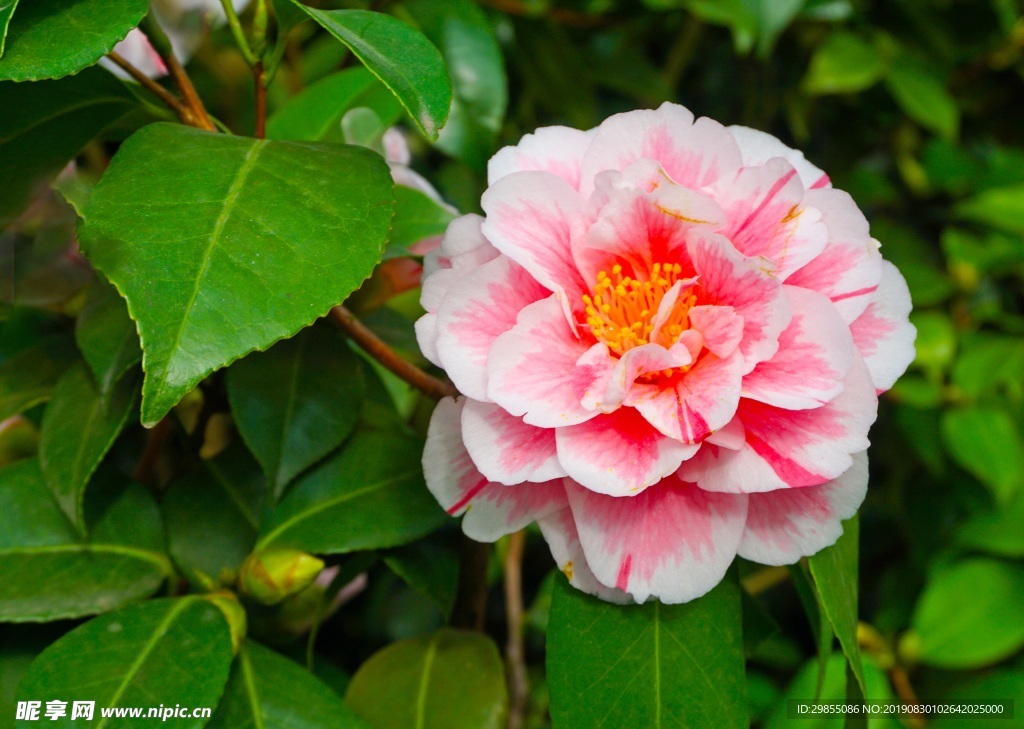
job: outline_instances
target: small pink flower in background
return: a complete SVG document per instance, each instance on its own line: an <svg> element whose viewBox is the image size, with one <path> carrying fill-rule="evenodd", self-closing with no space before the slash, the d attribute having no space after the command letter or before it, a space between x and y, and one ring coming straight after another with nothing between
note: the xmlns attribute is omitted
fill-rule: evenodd
<svg viewBox="0 0 1024 729"><path fill-rule="evenodd" d="M848 194L832 188L828 176L769 134L695 117L681 105L665 104L659 110L620 113L588 132L559 127L541 129L491 159L483 216L465 215L452 223L440 248L427 257L417 332L424 355L445 369L464 397L442 401L434 413L423 458L428 487L451 515L465 514L462 527L470 537L489 542L536 521L572 585L610 600L685 602L715 587L736 555L767 564L788 564L834 543L866 494L868 431L876 417L877 395L890 387L914 357L909 294L901 274L882 257L862 214Z"/></svg>

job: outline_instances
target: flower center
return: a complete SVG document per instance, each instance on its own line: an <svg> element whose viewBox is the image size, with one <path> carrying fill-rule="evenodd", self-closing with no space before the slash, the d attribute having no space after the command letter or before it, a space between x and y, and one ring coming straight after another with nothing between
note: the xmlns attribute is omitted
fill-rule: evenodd
<svg viewBox="0 0 1024 729"><path fill-rule="evenodd" d="M599 271L592 295L583 295L587 323L595 337L605 343L612 352L620 356L630 349L653 341L667 348L676 342L681 334L689 328L688 313L697 298L682 291L665 319L655 331L657 316L664 297L681 277L681 265L654 263L647 280L640 280L622 275L622 265L614 265L610 275L605 271Z"/></svg>

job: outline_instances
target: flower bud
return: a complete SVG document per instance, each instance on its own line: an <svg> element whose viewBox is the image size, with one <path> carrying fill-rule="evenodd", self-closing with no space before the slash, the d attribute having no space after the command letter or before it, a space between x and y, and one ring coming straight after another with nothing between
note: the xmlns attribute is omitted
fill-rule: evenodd
<svg viewBox="0 0 1024 729"><path fill-rule="evenodd" d="M252 553L242 565L239 576L239 587L244 594L260 602L267 604L275 604L299 592L309 586L324 567L324 561L303 551L287 548L273 548Z"/></svg>

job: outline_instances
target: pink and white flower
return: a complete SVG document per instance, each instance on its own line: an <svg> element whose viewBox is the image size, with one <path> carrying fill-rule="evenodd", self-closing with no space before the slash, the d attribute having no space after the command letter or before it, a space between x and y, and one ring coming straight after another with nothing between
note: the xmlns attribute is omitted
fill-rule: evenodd
<svg viewBox="0 0 1024 729"><path fill-rule="evenodd" d="M610 600L685 602L716 586L736 555L769 565L787 564L832 544L865 497L868 431L876 416L877 395L890 387L914 357L909 292L897 269L883 260L860 209L819 169L769 134L695 117L682 106L666 104L657 110L620 113L588 132L558 127L541 129L491 159L482 216L468 215L453 221L439 250L427 257L417 332L424 355L447 372L464 397L439 403L431 423L423 460L428 486L449 514L464 515L463 530L473 538L491 541L537 520L560 567L578 588Z"/></svg>

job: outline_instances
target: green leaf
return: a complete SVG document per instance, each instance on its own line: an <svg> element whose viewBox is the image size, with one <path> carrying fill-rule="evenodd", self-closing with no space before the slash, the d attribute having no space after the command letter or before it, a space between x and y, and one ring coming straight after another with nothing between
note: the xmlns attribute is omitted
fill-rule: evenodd
<svg viewBox="0 0 1024 729"><path fill-rule="evenodd" d="M445 523L446 516L424 486L420 457L422 446L418 440L399 435L369 431L357 433L340 452L295 483L286 496L270 514L260 533L257 550L268 546L289 547L309 552L331 554L395 546L413 541Z"/></svg>
<svg viewBox="0 0 1024 729"><path fill-rule="evenodd" d="M972 518L960 527L956 535L957 542L962 546L1009 557L1024 557L1024 531L1021 527L1024 522L1024 491L1018 490L1014 499L1006 506L998 506L991 511Z"/></svg>
<svg viewBox="0 0 1024 729"><path fill-rule="evenodd" d="M425 34L441 51L451 76L453 96L448 120L437 141L438 148L481 170L491 155L503 123L508 101L507 81L501 51L491 23L477 5L470 0L411 0L403 5Z"/></svg>
<svg viewBox="0 0 1024 729"><path fill-rule="evenodd" d="M740 593L732 574L706 595L686 604L665 605L655 600L642 605L614 605L579 591L560 578L555 586L548 631L547 666L554 726L589 727L713 726L720 729L748 726Z"/></svg>
<svg viewBox="0 0 1024 729"><path fill-rule="evenodd" d="M2 58L5 48L6 39L9 29L9 24L18 4L18 0L0 0L0 58Z"/></svg>
<svg viewBox="0 0 1024 729"><path fill-rule="evenodd" d="M368 276L380 258L393 210L392 182L385 162L364 149L335 145L267 141L213 134L173 124L153 124L136 133L123 145L92 195L79 230L84 252L125 297L141 336L144 372L142 421L152 425L208 374L255 349L261 349L311 323L347 297Z"/></svg>
<svg viewBox="0 0 1024 729"><path fill-rule="evenodd" d="M457 215L419 190L397 185L395 189L396 204L394 221L390 235L388 249L384 258L409 255L408 249L415 244L428 238L443 235L449 224Z"/></svg>
<svg viewBox="0 0 1024 729"><path fill-rule="evenodd" d="M31 458L0 469L0 513L4 513L5 529L0 531L0 598L0 621L42 621L79 617L110 610L154 592L171 570L163 550L163 535L159 514L150 494L140 487L105 487L91 493L87 505L91 537L83 541L64 516L46 487L37 461Z"/></svg>
<svg viewBox="0 0 1024 729"><path fill-rule="evenodd" d="M424 540L416 543L384 551L380 555L387 566L410 586L426 595L437 604L443 617L450 616L454 602L458 583L459 563L457 552L446 545Z"/></svg>
<svg viewBox="0 0 1024 729"><path fill-rule="evenodd" d="M345 697L354 710L376 729L498 729L504 727L508 701L502 662L494 643L483 634L443 629L432 635L393 643L369 658L350 680Z"/></svg>
<svg viewBox="0 0 1024 729"><path fill-rule="evenodd" d="M857 636L858 614L858 579L859 517L855 516L843 523L843 533L835 544L810 557L809 564L822 609L830 622L859 684L861 692L866 693L864 674Z"/></svg>
<svg viewBox="0 0 1024 729"><path fill-rule="evenodd" d="M162 503L170 553L185 575L194 581L201 582L198 571L216 581L223 569L237 570L251 551L256 539L259 515L265 497L265 487L259 466L239 443L229 448L211 461L205 461L195 470L181 477L168 491Z"/></svg>
<svg viewBox="0 0 1024 729"><path fill-rule="evenodd" d="M1018 234L1024 233L1024 185L1012 185L985 190L955 206L954 211L959 217Z"/></svg>
<svg viewBox="0 0 1024 729"><path fill-rule="evenodd" d="M97 68L88 69L73 77L37 83L0 82L0 109L18 109L18 114L8 113L0 115L0 188L5 192L0 198L0 228L5 226L25 209L40 186L52 180L82 148L105 128L139 105L137 100L124 84L107 71Z"/></svg>
<svg viewBox="0 0 1024 729"><path fill-rule="evenodd" d="M756 10L759 26L758 55L765 60L769 57L777 39L802 9L807 0L744 0L744 2Z"/></svg>
<svg viewBox="0 0 1024 729"><path fill-rule="evenodd" d="M92 475L126 424L135 400L135 378L128 378L116 389L108 404L97 389L84 363L79 363L71 368L60 380L53 392L51 401L44 414L40 437L40 461L45 481L65 514L80 529L85 530L83 502L86 487Z"/></svg>
<svg viewBox="0 0 1024 729"><path fill-rule="evenodd" d="M351 68L330 75L318 81L291 98L276 111L267 122L267 137L273 139L304 141L343 141L341 131L341 119L351 108L364 107L373 109L389 127L402 114L402 107L392 94L366 68Z"/></svg>
<svg viewBox="0 0 1024 729"><path fill-rule="evenodd" d="M219 608L199 596L153 600L96 618L70 632L50 646L36 660L19 687L18 700L48 701L57 698L96 702L93 726L99 729L138 727L143 722L138 718L101 718L101 709L121 707L215 707L227 681L232 658L231 638L228 625ZM174 726L198 729L208 722L207 718L175 719ZM81 721L72 721L70 709L62 719L47 722L47 726L60 727L81 726Z"/></svg>
<svg viewBox="0 0 1024 729"><path fill-rule="evenodd" d="M884 66L881 55L875 46L854 33L839 31L829 35L825 42L819 46L811 60L807 76L804 81L804 89L811 94L854 93L871 87L882 77Z"/></svg>
<svg viewBox="0 0 1024 729"><path fill-rule="evenodd" d="M142 355L134 322L130 318L124 301L113 286L101 277L97 277L90 289L81 313L76 321L75 339L99 386L100 392L105 399L127 371L141 360Z"/></svg>
<svg viewBox="0 0 1024 729"><path fill-rule="evenodd" d="M890 93L906 114L926 128L949 140L955 139L958 135L959 123L959 111L956 102L940 81L928 73L912 64L896 62L888 71L886 82Z"/></svg>
<svg viewBox="0 0 1024 729"><path fill-rule="evenodd" d="M0 422L50 399L51 394L59 379L77 357L73 340L67 335L55 335L0 362Z"/></svg>
<svg viewBox="0 0 1024 729"><path fill-rule="evenodd" d="M1010 501L1019 490L1024 470L1024 447L1014 419L1006 410L994 407L967 407L947 410L942 414L942 434L946 447L954 459L964 468L975 476L990 489L999 504L1004 505Z"/></svg>
<svg viewBox="0 0 1024 729"><path fill-rule="evenodd" d="M963 560L936 571L927 584L919 600L911 622L914 633L903 641L921 662L942 668L967 669L993 664L1011 655L1024 646L1024 621L1020 620L1020 601L1024 591L1024 566L985 558Z"/></svg>
<svg viewBox="0 0 1024 729"><path fill-rule="evenodd" d="M339 10L323 11L300 5L308 15L352 51L366 67L393 92L428 139L436 140L447 119L452 97L452 88L447 69L439 51L423 34L391 16L364 10Z"/></svg>
<svg viewBox="0 0 1024 729"><path fill-rule="evenodd" d="M276 501L296 476L340 445L351 432L358 419L362 401L363 377L361 361L347 345L347 341L333 326L311 326L290 339L279 342L268 351L250 355L229 369L227 379L228 393L236 425L249 448L263 467L269 489Z"/></svg>
<svg viewBox="0 0 1024 729"><path fill-rule="evenodd" d="M957 333L948 315L941 311L926 310L913 312L910 319L917 331L915 343L915 364L927 370L942 371L948 367L956 354L957 342Z"/></svg>
<svg viewBox="0 0 1024 729"><path fill-rule="evenodd" d="M241 649L234 663L228 683L216 712L207 725L208 729L239 729L243 727L254 727L262 729L320 729L325 726L340 729L368 729L366 725L338 695L318 678L294 662L250 640Z"/></svg>
<svg viewBox="0 0 1024 729"><path fill-rule="evenodd" d="M95 63L121 40L142 20L149 8L149 0L38 0L28 0L20 4L8 29L3 54L0 60L0 80L29 81L58 78L75 73ZM4 18L0 12L0 24Z"/></svg>
<svg viewBox="0 0 1024 729"><path fill-rule="evenodd" d="M1019 709L1019 697L1024 696L1024 670L1007 668L972 677L941 696L941 702L955 705L962 704L986 704L1003 703L1005 710L1002 714L991 714L987 717L978 714L970 715L970 729L1024 729L1024 715ZM964 714L950 713L935 716L928 724L933 729L955 729L966 726ZM1011 719L1008 703L1015 700L1018 702Z"/></svg>

